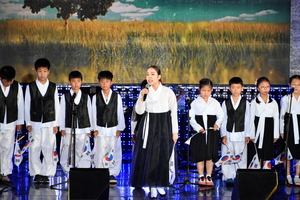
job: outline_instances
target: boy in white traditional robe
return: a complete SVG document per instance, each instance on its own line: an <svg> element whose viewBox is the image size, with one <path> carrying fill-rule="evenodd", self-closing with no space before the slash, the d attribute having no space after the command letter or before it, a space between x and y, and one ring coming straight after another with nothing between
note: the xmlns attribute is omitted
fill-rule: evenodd
<svg viewBox="0 0 300 200"><path fill-rule="evenodd" d="M94 154L94 162L96 168L108 168L110 175L110 186L116 186L117 184L116 176L120 173L122 161L121 133L125 128L125 122L121 96L115 92L111 90L113 75L110 71L101 71L98 75L99 85L101 88L100 92L93 96L92 102L93 120L93 127L95 139Z"/></svg>
<svg viewBox="0 0 300 200"><path fill-rule="evenodd" d="M247 169L247 150L246 146L250 140L249 126L250 110L250 104L245 98L241 96L244 88L242 79L239 77L234 77L229 80L229 90L231 93L230 97L223 102L222 107L224 114L224 119L221 126L222 147L221 145L222 154L229 150L230 154L233 156L239 155L242 153L239 163L227 162L222 165L223 180L226 181L226 184L232 184L236 176L237 169Z"/></svg>

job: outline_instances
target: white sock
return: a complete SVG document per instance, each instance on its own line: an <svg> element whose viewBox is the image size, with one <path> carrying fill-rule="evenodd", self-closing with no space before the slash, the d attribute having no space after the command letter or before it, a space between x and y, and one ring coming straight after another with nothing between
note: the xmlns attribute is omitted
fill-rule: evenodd
<svg viewBox="0 0 300 200"><path fill-rule="evenodd" d="M165 195L166 193L163 187L157 187L157 191L162 195Z"/></svg>

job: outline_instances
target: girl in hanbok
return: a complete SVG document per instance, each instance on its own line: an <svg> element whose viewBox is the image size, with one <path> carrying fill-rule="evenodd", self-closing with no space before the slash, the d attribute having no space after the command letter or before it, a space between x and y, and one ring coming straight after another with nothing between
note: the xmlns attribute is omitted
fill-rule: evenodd
<svg viewBox="0 0 300 200"><path fill-rule="evenodd" d="M300 146L299 141L300 119L300 77L299 75L295 75L289 78L289 86L295 90L290 94L285 95L281 100L280 121L280 134L283 139L289 138L287 140L289 152L290 152L293 159L296 159L297 163L300 158ZM286 179L288 185L293 185L292 177L290 173L290 161L288 159L286 169L287 175ZM300 186L300 177L299 179L300 171L300 165L295 166L296 170L294 180L295 185ZM289 125L288 138L287 135L287 126L289 114L290 114Z"/></svg>
<svg viewBox="0 0 300 200"><path fill-rule="evenodd" d="M251 140L255 143L258 155L262 166L267 162L268 162L274 158L274 144L279 137L279 116L278 105L276 101L272 98L271 98L269 94L270 90L270 81L265 77L261 77L257 79L256 86L259 93L256 98L251 101L250 128Z"/></svg>
<svg viewBox="0 0 300 200"><path fill-rule="evenodd" d="M218 161L218 157L219 129L223 120L224 113L219 102L215 99L211 97L213 86L213 82L209 79L205 78L200 80L199 85L200 96L191 103L190 116L190 123L192 127L197 133L192 137L191 142L191 162L196 163L199 176L199 186L214 186L212 179L212 174L214 163ZM206 168L206 178L204 172L204 168Z"/></svg>
<svg viewBox="0 0 300 200"><path fill-rule="evenodd" d="M157 198L158 193L163 196L167 194L163 188L169 186L169 160L175 143L177 142L178 136L177 104L176 97L173 91L167 87L163 86L160 81L161 77L160 69L156 66L151 66L147 69L146 80L150 86L149 89L146 88L141 91L135 107L137 114L144 114L139 124L135 147L133 153L130 182L133 187L149 186L151 198Z"/></svg>

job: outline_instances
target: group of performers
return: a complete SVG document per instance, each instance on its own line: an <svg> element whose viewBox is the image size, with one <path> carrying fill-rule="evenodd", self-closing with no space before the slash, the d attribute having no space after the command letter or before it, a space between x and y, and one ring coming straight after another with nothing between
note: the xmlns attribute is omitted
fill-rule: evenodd
<svg viewBox="0 0 300 200"><path fill-rule="evenodd" d="M49 176L54 176L57 168L56 134L60 128L62 137L61 140L60 163L64 172L68 174L70 167L89 168L93 165L96 168L109 168L110 180L110 186L114 186L118 183L116 177L119 173L121 169L122 155L120 135L125 127L125 123L121 97L115 92L111 90L113 75L110 71L101 71L98 75L99 85L102 91L93 96L92 102L88 94L83 93L80 89L83 80L82 75L79 71L72 71L69 75L70 91L63 95L60 102L59 99L56 84L48 80L48 76L50 72L50 63L48 59L44 58L40 58L34 63L37 79L27 85L25 93L25 101L23 98L23 92L19 83L14 80L16 73L15 69L11 66L3 66L0 70L0 83L1 87L0 94L0 126L1 130L0 139L0 146L1 150L0 157L0 167L1 179L5 181L10 181L8 175L12 173L12 158L14 145L15 131L20 131L25 121L28 132L28 137L30 142L29 151L29 172L35 184L49 184ZM94 134L93 163L91 163L91 156L89 138L92 130ZM19 148L15 148L15 161L20 158L22 152ZM75 133L75 152L71 137L71 133ZM107 155L113 148L113 160ZM18 147L18 143L14 146ZM41 160L41 153L43 156Z"/></svg>
<svg viewBox="0 0 300 200"><path fill-rule="evenodd" d="M91 98L80 90L83 79L80 71L72 71L69 75L70 91L64 94L59 102L56 84L49 81L50 63L45 57L34 62L37 79L27 85L24 100L22 89L19 83L14 80L16 73L14 68L10 66L5 66L0 69L0 126L1 130L0 139L0 172L2 180L9 181L8 175L12 173L12 159L15 136L15 131L20 131L25 121L31 143L29 149L29 172L36 184L42 183L49 184L49 176L55 176L58 158L53 152L56 148L56 133L60 130L62 136L60 154L60 163L64 172L68 173L71 167L90 168L92 163L94 168L108 168L110 175L110 185L114 186L118 184L116 177L120 173L122 161L121 133L125 128L125 123L121 96L110 89L113 83L113 74L109 71L101 71L98 75L98 82L101 90ZM280 112L276 101L270 97L270 81L265 76L257 79L256 87L259 93L256 98L249 103L242 95L244 87L241 77L234 77L229 80L230 97L221 104L211 96L213 85L211 79L205 78L199 81L199 96L191 103L189 115L190 124L196 133L191 137L191 161L196 164L199 176L198 182L199 186L214 187L212 173L215 164L222 166L223 180L230 183L235 179L237 168L248 168L247 157L257 155L261 167L274 158L274 144L280 137L284 139L288 137L287 144L291 159L300 159L299 133L300 107L299 103L300 87L300 76L295 75L290 78L289 85L294 91L281 99ZM170 159L174 157L175 145L178 139L178 128L177 101L175 93L161 83L161 70L156 66L150 66L146 72L146 86L142 89L133 110L136 115L137 124L134 129L132 161L130 177L130 184L134 187L148 186L152 198L166 195L164 188L172 184L170 169L176 170L170 166ZM296 165L296 172L293 180L290 173L290 159L286 165L287 171L286 177L288 184L300 186L300 165ZM94 132L93 164L86 149L90 149L89 137ZM220 135L222 142L222 155L228 155L228 159L222 160L218 154ZM73 149L71 136L75 131L75 155L72 155Z"/></svg>
<svg viewBox="0 0 300 200"><path fill-rule="evenodd" d="M214 165L221 166L224 181L229 184L233 183L237 169L256 168L270 169L270 162L274 157L274 144L279 138L283 141L288 137L287 143L289 155L286 168L286 178L288 186L294 185L300 186L299 170L300 165L296 165L295 176L291 178L290 167L291 160L300 158L299 138L300 112L299 98L300 92L300 75L293 75L288 82L293 91L282 98L279 113L279 107L276 101L270 97L270 82L267 77L259 77L256 82L256 88L259 93L250 103L242 94L244 87L241 77L234 77L229 80L230 97L221 104L211 96L213 89L213 83L209 78L199 80L199 96L191 103L189 114L190 124L196 133L190 137L187 144L191 145L191 161L196 164L199 177L198 186L213 187L214 183L212 176ZM177 119L177 106L175 96L160 84L160 70L147 69L146 81L151 87L142 89L134 109L140 118L138 128L133 131L135 144L131 172L131 184L136 187L149 186L151 197L155 198L158 194L165 196L165 192L161 186L167 187L170 183L170 172L168 183L167 168L171 169L170 162L165 162L171 159L172 151L172 146L178 138ZM218 155L220 136L222 143L222 157ZM166 112L171 112L167 115L170 119L166 121L164 116ZM155 79L151 76L151 71L154 71ZM169 138L166 142L164 134Z"/></svg>
<svg viewBox="0 0 300 200"><path fill-rule="evenodd" d="M286 167L286 180L288 186L295 185L300 187L300 165L296 164L295 177L291 178L290 167L291 160L300 158L299 134L300 116L300 75L290 76L289 85L292 89L290 93L285 96L281 99L280 110L276 101L270 97L270 81L265 77L261 77L257 79L256 84L258 95L249 103L242 95L244 88L242 79L239 77L234 77L229 80L229 90L232 94L221 105L217 100L211 97L213 86L212 80L206 79L201 79L199 83L199 89L200 95L191 103L190 116L190 124L197 133L193 135L191 140L192 154L191 160L196 164L199 176L199 186L214 186L211 176L214 165L221 166L224 181L231 185L236 177L237 169L257 168L270 169L271 165L270 161L274 159L274 143L280 139L284 141L288 137L286 148L288 152L280 152L278 161L282 162L282 155L287 154L285 163ZM221 147L222 155L220 159L218 155L219 132L222 143ZM206 169L206 174L203 170Z"/></svg>

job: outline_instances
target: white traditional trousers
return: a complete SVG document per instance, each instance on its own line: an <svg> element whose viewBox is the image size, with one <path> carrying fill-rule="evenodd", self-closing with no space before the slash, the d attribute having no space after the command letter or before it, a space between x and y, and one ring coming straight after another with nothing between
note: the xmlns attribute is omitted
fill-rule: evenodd
<svg viewBox="0 0 300 200"><path fill-rule="evenodd" d="M30 133L34 140L29 148L29 171L31 176L39 175L46 176L54 176L56 172L57 162L54 161L54 157L53 154L56 147L56 135L54 134L53 127L47 127L41 128L37 130L32 127L32 132ZM43 158L42 160L40 159L41 153L43 154Z"/></svg>
<svg viewBox="0 0 300 200"><path fill-rule="evenodd" d="M104 167L103 158L105 157L106 153L110 151L113 147L115 150L114 155L115 165L112 167L108 167L110 175L117 176L119 175L121 168L122 162L122 158L121 137L117 138L115 136L107 137L101 137L99 136L95 138L94 155L94 159L95 167L98 168L107 168L105 167Z"/></svg>
<svg viewBox="0 0 300 200"><path fill-rule="evenodd" d="M15 132L15 128L13 129L6 129L5 132L0 134L0 173L5 176L11 174L13 168L12 159L14 147Z"/></svg>
<svg viewBox="0 0 300 200"><path fill-rule="evenodd" d="M71 150L70 154L71 158L71 162L69 166L69 152L70 146L69 146L71 134L66 132L66 136L61 137L61 142L60 149L61 147L60 163L62 168L65 173L69 173L70 167L73 167L73 158L74 160L73 151L73 139L72 137L71 146ZM91 164L91 162L83 157L82 156L84 146L86 137L87 137L86 134L75 134L76 138L75 143L75 156L76 154L75 161L75 167L80 168L90 168Z"/></svg>
<svg viewBox="0 0 300 200"><path fill-rule="evenodd" d="M226 164L226 163L222 165L223 180L234 179L235 179L237 169L246 169L247 167L247 147L245 147L245 142L243 141L230 141L228 138L227 142L227 148L225 145L222 144L221 148L222 152L222 156L225 152L226 153L228 147L230 152L235 156L243 152L243 154L239 163L233 164Z"/></svg>

